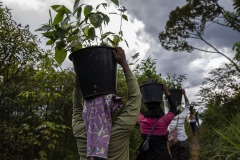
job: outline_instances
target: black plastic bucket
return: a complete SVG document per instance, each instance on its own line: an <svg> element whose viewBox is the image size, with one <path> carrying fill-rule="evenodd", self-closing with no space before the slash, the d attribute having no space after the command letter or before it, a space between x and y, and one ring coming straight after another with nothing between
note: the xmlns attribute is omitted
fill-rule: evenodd
<svg viewBox="0 0 240 160"><path fill-rule="evenodd" d="M98 95L109 94L116 94L117 88L117 63L114 59L112 52L113 48L109 47L99 46L95 46L97 47L90 47L81 49L74 52L69 55L69 59L73 62L74 69L78 80L81 87L82 94L84 98L86 98Z"/></svg>
<svg viewBox="0 0 240 160"><path fill-rule="evenodd" d="M157 83L145 83L147 84L142 84L140 87L141 92L143 101L143 103L156 102L160 102L160 103L162 102L163 94L163 84Z"/></svg>
<svg viewBox="0 0 240 160"><path fill-rule="evenodd" d="M182 90L180 89L169 89L169 91L175 101L175 102L177 106L182 104Z"/></svg>

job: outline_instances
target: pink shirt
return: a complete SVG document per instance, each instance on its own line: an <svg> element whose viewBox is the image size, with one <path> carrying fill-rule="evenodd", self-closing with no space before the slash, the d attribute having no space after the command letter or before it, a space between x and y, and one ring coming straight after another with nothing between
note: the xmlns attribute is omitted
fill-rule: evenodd
<svg viewBox="0 0 240 160"><path fill-rule="evenodd" d="M162 136L167 134L168 130L168 126L173 119L174 118L174 114L171 112L169 112L163 116L162 117L158 119L158 121L152 134L153 135L157 135ZM146 118L141 112L138 117L138 122L140 126L140 130L142 134L149 134L156 120L155 118Z"/></svg>

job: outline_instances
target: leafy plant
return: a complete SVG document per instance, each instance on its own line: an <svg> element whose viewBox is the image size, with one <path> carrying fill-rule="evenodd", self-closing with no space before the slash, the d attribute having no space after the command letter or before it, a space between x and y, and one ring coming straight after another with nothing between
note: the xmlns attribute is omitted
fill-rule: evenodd
<svg viewBox="0 0 240 160"><path fill-rule="evenodd" d="M139 84L155 82L162 83L164 82L163 77L162 79L161 74L158 74L156 70L156 59L151 59L153 58L149 56L148 58L141 61L141 63L137 64L135 69L134 70L135 73L137 77Z"/></svg>
<svg viewBox="0 0 240 160"><path fill-rule="evenodd" d="M165 80L165 84L169 87L167 88L174 89L182 89L181 85L182 81L186 79L186 78L185 74L177 76L178 75L174 74L172 76L169 74L167 74L167 78Z"/></svg>
<svg viewBox="0 0 240 160"><path fill-rule="evenodd" d="M64 5L54 5L50 7L57 13L53 19L52 17L51 10L49 10L50 18L49 22L35 31L41 31L44 37L49 39L46 43L46 45L52 45L55 49L55 58L59 65L65 60L68 51L73 52L82 48L88 47L96 45L104 45L114 47L118 46L120 41L124 41L128 47L127 41L123 39L123 33L121 28L123 19L127 21L128 17L124 14L127 9L123 5L117 9L119 13L113 12L106 14L102 11L103 9L107 10L107 3L102 3L98 4L95 8L91 5L87 4L81 4L79 0L75 0L73 8L73 12ZM110 31L103 32L103 28L109 25L110 19L109 14L114 14L120 16L120 28L118 33L114 33ZM115 5L119 6L119 0L111 0Z"/></svg>
<svg viewBox="0 0 240 160"><path fill-rule="evenodd" d="M213 150L211 150L213 157L212 155L210 159L214 160L215 159L234 159L239 160L240 158L240 154L239 156L240 150L240 137L239 139L240 129L239 130L240 124L239 122L240 118L240 114L239 114L233 118L232 121L225 120L225 121L226 122L222 121L225 126L222 126L221 129L213 129L216 134L218 135L216 141L214 141L214 146Z"/></svg>

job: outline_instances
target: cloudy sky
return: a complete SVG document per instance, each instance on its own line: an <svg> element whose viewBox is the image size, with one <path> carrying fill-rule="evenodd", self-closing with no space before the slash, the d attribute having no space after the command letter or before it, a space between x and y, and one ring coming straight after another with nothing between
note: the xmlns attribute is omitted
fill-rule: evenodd
<svg viewBox="0 0 240 160"><path fill-rule="evenodd" d="M186 0L122 0L119 2L127 8L127 14L129 21L123 23L123 33L129 44L129 48L123 46L128 58L138 52L142 59L151 56L155 59L157 59L157 70L165 77L167 73L174 74L186 74L187 79L183 83L183 88L185 88L190 101L194 101L196 99L195 95L196 95L204 79L212 69L222 66L225 63L229 63L227 59L219 55L215 54L203 53L194 51L193 53L185 53L187 52L175 53L164 50L161 46L158 37L159 33L164 30L164 27L169 15L170 11L175 9L178 6L183 6ZM53 4L63 4L70 8L73 6L74 0L3 0L3 4L12 10L13 19L19 23L24 25L29 24L32 32L48 21L49 17L48 11ZM225 29L227 28L215 25L211 25L208 29L205 36L212 43L220 50L228 56L232 58L235 54L232 50L232 44L237 41L240 41L240 34ZM232 3L231 1L221 0L221 4L227 9L231 9ZM70 61L66 60L63 65L63 67L71 67L72 65ZM97 1L95 0L87 0L91 2ZM43 43L41 47L46 47ZM114 22L115 25L118 22ZM43 38L42 41L46 41ZM192 42L197 44L198 42ZM201 43L202 47L204 47Z"/></svg>

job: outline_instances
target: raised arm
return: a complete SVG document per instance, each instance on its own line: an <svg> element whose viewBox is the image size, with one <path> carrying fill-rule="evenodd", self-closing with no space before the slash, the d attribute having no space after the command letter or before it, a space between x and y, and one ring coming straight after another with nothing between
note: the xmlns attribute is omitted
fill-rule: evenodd
<svg viewBox="0 0 240 160"><path fill-rule="evenodd" d="M128 90L128 100L126 105L120 115L119 115L114 123L120 127L119 130L125 130L132 131L137 121L137 118L140 112L141 100L141 96L139 86L135 77L131 71L127 63L124 51L122 48L118 47L117 46L116 51L114 54L115 59L117 62L123 69L125 77Z"/></svg>
<svg viewBox="0 0 240 160"><path fill-rule="evenodd" d="M181 116L186 117L188 113L189 108L190 106L188 98L186 95L186 93L184 89L182 89L182 93L184 97L185 101L185 107L181 114Z"/></svg>
<svg viewBox="0 0 240 160"><path fill-rule="evenodd" d="M168 90L167 86L165 85L163 85L163 91L164 91L166 98L167 96L168 102L167 101L164 101L164 107L167 108L168 106L167 107L168 104L166 103L169 103L170 107L169 112L172 112L175 116L176 114L177 108L176 104L171 95L169 91ZM166 113L166 110L165 111Z"/></svg>
<svg viewBox="0 0 240 160"><path fill-rule="evenodd" d="M78 134L82 132L85 127L85 126L84 122L82 118L83 106L83 99L80 87L78 83L76 81L75 84L73 94L73 106L72 123L73 132L74 136L80 135Z"/></svg>

